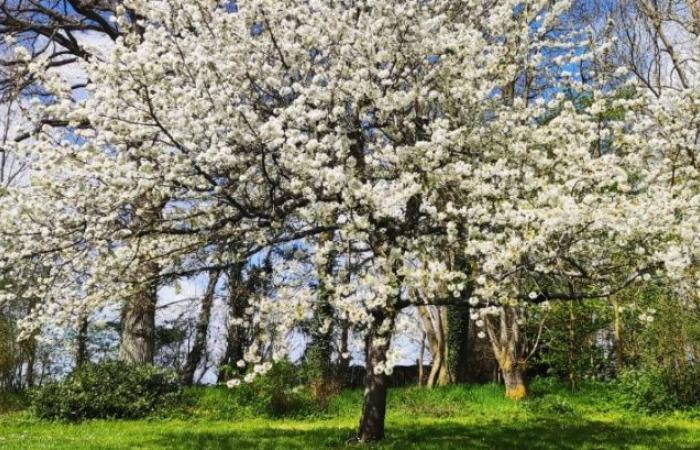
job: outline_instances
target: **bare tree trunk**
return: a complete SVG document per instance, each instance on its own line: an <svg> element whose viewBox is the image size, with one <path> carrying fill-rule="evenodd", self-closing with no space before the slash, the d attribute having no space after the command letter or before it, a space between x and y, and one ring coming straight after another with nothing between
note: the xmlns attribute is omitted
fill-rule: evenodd
<svg viewBox="0 0 700 450"><path fill-rule="evenodd" d="M613 335L614 343L615 365L615 370L618 374L624 367L624 347L623 336L622 321L620 315L620 306L616 299L613 297L611 298L613 311Z"/></svg>
<svg viewBox="0 0 700 450"><path fill-rule="evenodd" d="M89 359L88 350L88 327L89 325L88 316L85 312L80 314L78 327L76 357L76 367L80 367L84 365Z"/></svg>
<svg viewBox="0 0 700 450"><path fill-rule="evenodd" d="M527 389L525 384L523 372L520 364L516 363L504 369L502 369L503 377L506 389L506 397L512 400L523 400L527 395Z"/></svg>
<svg viewBox="0 0 700 450"><path fill-rule="evenodd" d="M506 389L506 397L513 400L523 400L527 395L524 373L525 361L524 351L525 347L518 323L517 310L509 306L504 306L498 318L498 326L494 325L490 318L485 318L486 330L502 375Z"/></svg>
<svg viewBox="0 0 700 450"><path fill-rule="evenodd" d="M425 331L422 331L420 349L418 363L418 385L420 388L423 384L424 374L424 367L425 345L426 335Z"/></svg>
<svg viewBox="0 0 700 450"><path fill-rule="evenodd" d="M431 388L437 384L441 386L449 384L451 380L447 354L447 311L445 307L430 307L422 306L418 308L422 323L423 329L428 339L429 347L432 358L432 363L431 370L426 383L427 387Z"/></svg>
<svg viewBox="0 0 700 450"><path fill-rule="evenodd" d="M569 322L568 326L569 338L569 345L567 358L568 372L568 377L570 388L574 390L576 386L576 381L577 375L575 366L576 352L576 340L575 323L576 319L573 302L569 302Z"/></svg>
<svg viewBox="0 0 700 450"><path fill-rule="evenodd" d="M157 286L154 281L144 286L140 291L127 301L122 312L121 337L119 352L119 358L124 361L136 364L153 364L155 354L155 318L157 298Z"/></svg>
<svg viewBox="0 0 700 450"><path fill-rule="evenodd" d="M450 360L448 354L448 341L449 331L447 311L447 307L438 307L438 321L440 333L439 345L440 345L439 351L441 354L441 363L437 378L437 382L438 386L446 386L452 382L450 366L449 367Z"/></svg>
<svg viewBox="0 0 700 450"><path fill-rule="evenodd" d="M209 281L204 295L202 299L201 308L196 325L193 345L187 356L186 362L182 371L182 379L184 384L189 385L193 384L195 373L202 359L203 354L206 352L208 331L210 320L211 312L214 300L216 288L220 275L220 271L214 271L209 274Z"/></svg>
<svg viewBox="0 0 700 450"><path fill-rule="evenodd" d="M26 382L26 386L30 388L34 386L35 382L34 380L35 370L36 348L36 344L33 337L32 337L27 350L27 361Z"/></svg>
<svg viewBox="0 0 700 450"><path fill-rule="evenodd" d="M359 441L364 443L380 441L384 438L385 432L386 398L387 400L388 378L381 366L386 362L386 355L390 345L391 330L385 335L379 335L377 328L384 322L386 315L375 313L375 321L368 333L365 387L362 412L358 434Z"/></svg>

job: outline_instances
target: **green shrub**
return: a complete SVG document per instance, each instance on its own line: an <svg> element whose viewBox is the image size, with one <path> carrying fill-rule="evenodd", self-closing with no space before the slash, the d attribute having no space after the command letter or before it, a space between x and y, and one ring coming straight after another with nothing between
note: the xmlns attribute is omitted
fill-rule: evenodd
<svg viewBox="0 0 700 450"><path fill-rule="evenodd" d="M647 413L655 413L687 408L700 405L700 367L690 365L682 370L671 370L667 368L661 368L641 370L632 370L624 372L620 375L618 382L622 405Z"/></svg>
<svg viewBox="0 0 700 450"><path fill-rule="evenodd" d="M139 418L154 412L159 408L177 400L182 392L177 373L150 365L133 365L117 361L111 361L98 364L88 364L76 370L62 381L50 384L36 391L32 397L32 410L39 418L68 420L75 421L92 418Z"/></svg>
<svg viewBox="0 0 700 450"><path fill-rule="evenodd" d="M271 417L293 416L298 417L314 415L321 413L323 408L312 397L308 388L300 384L302 380L296 367L290 363L276 363L269 372L262 376L257 377L250 386L242 389L251 389L256 403L258 412L263 413Z"/></svg>
<svg viewBox="0 0 700 450"><path fill-rule="evenodd" d="M25 391L6 391L0 390L0 415L20 411L26 409L28 403L28 399Z"/></svg>
<svg viewBox="0 0 700 450"><path fill-rule="evenodd" d="M253 417L291 417L295 418L314 417L327 414L327 409L313 396L309 387L302 384L303 376L300 372L299 367L287 362L281 362L272 366L271 370L265 374L257 376L251 383L242 383L232 389L222 385L211 387L194 387L186 389L181 402L165 413L172 416L197 417L209 420L234 420ZM243 378L246 372L236 369L230 372L232 378Z"/></svg>

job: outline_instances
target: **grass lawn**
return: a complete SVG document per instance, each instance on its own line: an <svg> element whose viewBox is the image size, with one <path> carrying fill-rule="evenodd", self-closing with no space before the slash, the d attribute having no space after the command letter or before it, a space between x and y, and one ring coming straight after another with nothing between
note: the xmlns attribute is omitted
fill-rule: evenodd
<svg viewBox="0 0 700 450"><path fill-rule="evenodd" d="M502 398L502 390L496 386L442 388L431 391L412 388L395 389L390 392L386 441L372 448L391 449L650 449L658 450L700 449L700 414L698 410L661 416L648 416L632 413L608 400L603 386L592 386L573 394L560 387L540 392L535 388L530 400L516 404ZM17 406L0 408L0 450L30 449L87 449L96 450L119 449L304 449L344 448L346 439L352 435L358 421L361 392L345 392L331 403L325 416L294 419L271 419L249 416L239 418L227 400L227 391L217 388L201 388L190 393L193 400L187 408L160 418L134 421L89 421L78 424L38 421Z"/></svg>

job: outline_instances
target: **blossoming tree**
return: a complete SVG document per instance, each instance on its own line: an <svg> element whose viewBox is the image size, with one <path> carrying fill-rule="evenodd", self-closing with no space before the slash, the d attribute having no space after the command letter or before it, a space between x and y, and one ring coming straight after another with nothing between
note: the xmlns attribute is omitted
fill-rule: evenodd
<svg viewBox="0 0 700 450"><path fill-rule="evenodd" d="M129 295L160 280L229 269L276 244L305 243L300 260L313 254L325 307L365 335L367 377L358 440L365 442L383 439L391 340L399 312L406 307L472 302L486 319L500 314L502 336L515 335L514 314L522 303L603 297L662 269L670 225L675 220L668 190L652 183L664 168L625 119L601 124L601 110L619 107L624 118L640 109L638 103L615 97L611 90L563 82L551 72L543 54L558 53L560 65L575 64L586 58L571 38L552 33L569 2L534 1L360 0L248 0L231 5L213 0L132 0L125 3L133 13L117 8L115 18L124 32L107 58L82 64L90 80L87 98L76 101L67 85L37 63L33 66L54 100L34 107L37 120L43 123L24 150L30 161L31 190L13 191L3 199L10 213L3 216L7 269L42 268L32 294L42 299L30 322L72 307L96 307L115 295ZM275 336L283 340L317 308L319 293L293 275L302 262L291 260L274 269L283 282L258 304L257 320L277 324ZM516 347L509 339L496 352L510 392L516 398L524 393ZM590 104L583 110L558 92L566 88L585 90ZM261 372L269 367L252 345L244 358ZM52 128L51 117L68 117L72 128ZM284 342L278 343L276 357L283 357Z"/></svg>

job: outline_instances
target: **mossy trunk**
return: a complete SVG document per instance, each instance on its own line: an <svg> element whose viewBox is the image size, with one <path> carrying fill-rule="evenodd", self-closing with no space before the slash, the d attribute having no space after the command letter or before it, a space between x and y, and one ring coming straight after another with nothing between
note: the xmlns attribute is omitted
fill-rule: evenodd
<svg viewBox="0 0 700 450"><path fill-rule="evenodd" d="M521 333L518 322L518 311L511 307L504 307L499 317L498 331L489 318L485 319L486 330L506 388L506 397L512 400L523 400L527 395L524 372L526 361L523 342L524 337Z"/></svg>
<svg viewBox="0 0 700 450"><path fill-rule="evenodd" d="M244 318L250 291L244 284L243 279L243 264L237 264L228 272L228 287L229 291L228 304L229 308L228 319L228 330L225 353L220 365L225 366L235 367L237 362L243 359L244 353L248 343L246 329L238 322ZM231 378L229 373L220 366L218 377L218 381L223 382Z"/></svg>
<svg viewBox="0 0 700 450"><path fill-rule="evenodd" d="M207 341L209 324L215 295L216 287L220 275L220 271L213 271L209 276L208 286L202 299L201 307L195 329L195 334L193 344L191 349L187 356L186 362L182 371L182 379L184 384L188 385L192 385L194 381L194 376L197 369L207 348Z"/></svg>
<svg viewBox="0 0 700 450"><path fill-rule="evenodd" d="M502 371L504 382L506 389L506 397L512 400L518 401L524 399L527 395L527 390L522 369L517 363L508 369Z"/></svg>
<svg viewBox="0 0 700 450"><path fill-rule="evenodd" d="M458 305L452 305L447 307L448 328L447 333L447 366L450 372L449 379L455 383L465 383L469 382L471 367L469 363L469 359L472 349L469 335L470 329L470 308L468 304L460 304Z"/></svg>
<svg viewBox="0 0 700 450"><path fill-rule="evenodd" d="M334 383L336 374L334 370L332 358L333 352L334 320L334 311L330 301L333 291L333 286L326 281L333 275L335 256L332 251L327 257L326 263L317 269L319 273L319 285L317 293L317 303L314 313L314 322L312 326L312 339L308 351L309 355L317 369L319 379L315 380L319 387L323 390ZM333 232L320 234L318 244L320 248L333 239Z"/></svg>
<svg viewBox="0 0 700 450"><path fill-rule="evenodd" d="M613 343L614 345L613 350L615 358L615 371L619 374L624 368L624 351L623 328L622 320L620 312L620 306L616 298L611 297L613 312Z"/></svg>

